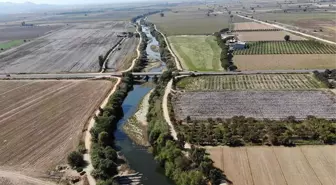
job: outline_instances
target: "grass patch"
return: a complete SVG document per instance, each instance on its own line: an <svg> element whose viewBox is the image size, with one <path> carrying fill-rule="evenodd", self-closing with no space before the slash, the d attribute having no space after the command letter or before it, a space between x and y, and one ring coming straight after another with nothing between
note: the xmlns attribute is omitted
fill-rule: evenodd
<svg viewBox="0 0 336 185"><path fill-rule="evenodd" d="M0 53L1 51L2 50L6 50L16 46L18 46L24 43L24 40L12 40L12 41L1 43L0 44Z"/></svg>
<svg viewBox="0 0 336 185"><path fill-rule="evenodd" d="M172 48L179 58L182 63L183 67L189 70L202 71L218 71L223 70L220 64L220 54L221 50L217 44L215 37L211 36L170 36L168 38Z"/></svg>

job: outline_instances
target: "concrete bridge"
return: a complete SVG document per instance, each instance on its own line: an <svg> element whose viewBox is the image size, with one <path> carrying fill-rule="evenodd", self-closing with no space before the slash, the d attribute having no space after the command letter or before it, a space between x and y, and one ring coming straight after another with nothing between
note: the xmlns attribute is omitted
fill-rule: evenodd
<svg viewBox="0 0 336 185"><path fill-rule="evenodd" d="M122 77L122 73L118 72L109 72L105 73L60 73L50 74L52 73L40 74L0 74L0 79L82 79L99 78ZM177 75L193 75L191 74L198 75L228 75L251 74L277 74L300 73L309 73L315 71L314 69L309 69L311 70L263 70L251 71L229 72L225 71L219 72L208 72L186 71L180 71L174 73ZM131 73L135 76L143 77L148 76L150 77L163 75L162 74L162 72L133 72ZM321 72L325 71L320 69L316 69L317 71Z"/></svg>

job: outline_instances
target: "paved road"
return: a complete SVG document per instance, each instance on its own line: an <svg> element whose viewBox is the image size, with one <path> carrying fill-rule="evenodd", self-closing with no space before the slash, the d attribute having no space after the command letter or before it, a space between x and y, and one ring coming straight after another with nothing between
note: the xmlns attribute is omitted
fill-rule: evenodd
<svg viewBox="0 0 336 185"><path fill-rule="evenodd" d="M275 27L283 30L297 34L317 40L327 43L336 45L336 42L334 42L327 40L311 35L297 31L287 28L286 27L275 24L265 23L267 22L257 20L252 18L247 17L237 14L236 15L238 16L242 18L243 18L257 22L263 24Z"/></svg>
<svg viewBox="0 0 336 185"><path fill-rule="evenodd" d="M108 73L70 73L62 74L63 73L56 74L12 74L10 75L10 79L84 79L95 78L112 77L110 76L117 77L121 77L123 73L119 72L112 72ZM310 69L308 70L262 70L252 71L230 72L225 72L227 71L219 72L200 72L186 71L182 71L177 74L182 75L189 75L193 74L198 75L226 75L249 74L273 74L298 73L309 73L314 71L315 70L322 72L325 70L321 69ZM158 75L158 76L162 74L162 72L133 72L132 74L136 76L147 76L145 75L151 76ZM0 74L0 78L6 78L6 74Z"/></svg>

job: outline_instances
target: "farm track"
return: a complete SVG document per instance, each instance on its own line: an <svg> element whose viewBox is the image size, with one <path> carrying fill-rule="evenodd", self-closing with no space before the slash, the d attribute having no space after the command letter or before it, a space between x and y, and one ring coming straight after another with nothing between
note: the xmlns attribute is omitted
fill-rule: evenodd
<svg viewBox="0 0 336 185"><path fill-rule="evenodd" d="M44 171L54 167L58 164L63 163L67 154L72 150L77 147L84 124L88 119L91 114L96 108L102 97L107 92L110 87L111 83L107 81L41 81L33 83L28 81L17 82L17 87L11 86L8 91L2 93L0 104L1 110L0 114L1 118L0 125L2 132L0 132L0 139L4 144L0 146L0 166L7 167L31 170ZM14 81L0 81L1 86L5 87Z"/></svg>
<svg viewBox="0 0 336 185"><path fill-rule="evenodd" d="M317 184L330 185L335 184L336 180L333 178L336 172L335 159L334 154L336 150L335 146L314 146L286 147L278 147L258 146L256 147L244 147L240 148L222 147L206 147L210 155L211 159L215 162L214 165L224 171L229 180L233 182L233 185L287 185L306 184L319 185Z"/></svg>

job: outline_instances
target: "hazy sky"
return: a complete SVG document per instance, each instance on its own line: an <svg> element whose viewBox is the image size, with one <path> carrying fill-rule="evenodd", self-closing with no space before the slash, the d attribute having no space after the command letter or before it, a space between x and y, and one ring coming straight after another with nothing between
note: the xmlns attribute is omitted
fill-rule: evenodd
<svg viewBox="0 0 336 185"><path fill-rule="evenodd" d="M29 2L40 4L89 4L96 3L94 4L107 3L120 3L131 2L142 1L146 1L144 0L0 0L0 2L8 2L19 3L23 3L28 1Z"/></svg>

